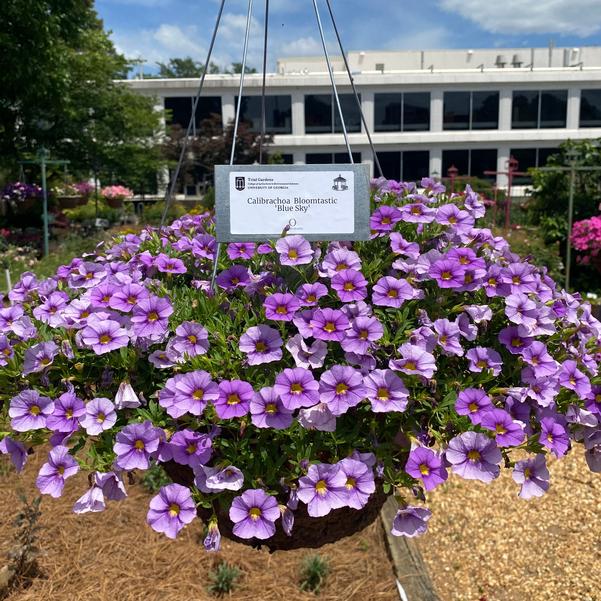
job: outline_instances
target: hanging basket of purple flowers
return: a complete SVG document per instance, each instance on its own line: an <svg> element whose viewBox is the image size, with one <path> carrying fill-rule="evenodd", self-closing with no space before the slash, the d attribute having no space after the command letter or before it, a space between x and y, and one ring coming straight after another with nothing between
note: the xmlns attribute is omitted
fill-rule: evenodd
<svg viewBox="0 0 601 601"><path fill-rule="evenodd" d="M6 185L3 189L1 195L2 200L9 205L14 212L18 214L23 214L28 212L39 202L42 197L42 190L37 184L28 184L21 182L14 182Z"/></svg>
<svg viewBox="0 0 601 601"><path fill-rule="evenodd" d="M273 549L312 547L344 537L374 520L385 497L394 494L399 506L392 533L411 537L425 532L430 515L425 495L446 481L450 472L467 479L491 482L505 469L511 469L517 494L526 499L543 495L549 486L546 456L563 457L573 445L583 446L590 470L601 472L601 324L580 297L559 289L543 270L513 254L506 241L478 225L485 208L471 188L450 197L439 183L425 178L420 185L379 180L373 183L372 238L359 243L310 243L299 236L289 236L270 244L232 243L218 265L217 291L208 286L215 253L214 223L209 213L183 217L165 228L124 235L59 269L54 277L42 281L24 273L0 311L0 451L10 455L18 471L24 468L30 447L49 454L36 483L43 494L60 497L70 476L83 468L94 472L87 490L66 489L77 513L100 510L127 495L125 475L162 464L172 479L150 502L147 521L152 528L174 538L183 527L200 517L206 525L205 548L215 551L222 535Z"/></svg>

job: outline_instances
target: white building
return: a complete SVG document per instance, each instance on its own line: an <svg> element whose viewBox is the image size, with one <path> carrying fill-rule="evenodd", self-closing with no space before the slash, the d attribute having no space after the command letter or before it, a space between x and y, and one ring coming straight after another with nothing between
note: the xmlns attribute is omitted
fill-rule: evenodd
<svg viewBox="0 0 601 601"><path fill-rule="evenodd" d="M361 99L362 108L386 178L415 180L425 175L445 176L453 164L462 176L484 176L484 171L505 171L510 155L518 159L520 171L545 164L547 157L566 139L601 138L601 47L565 48L540 48L373 52L350 52L348 58ZM295 57L279 59L276 72L267 75L267 126L275 141L270 151L281 153L288 164L348 162L324 57ZM198 79L148 79L126 81L136 91L157 97L158 107L168 109L171 120L187 128ZM332 57L335 75L355 160L370 164L374 174L373 158L341 57ZM196 124L211 113L220 114L224 123L234 119L239 75L209 75L196 114ZM242 116L259 132L262 75L246 75ZM497 184L504 187L507 178L499 174Z"/></svg>

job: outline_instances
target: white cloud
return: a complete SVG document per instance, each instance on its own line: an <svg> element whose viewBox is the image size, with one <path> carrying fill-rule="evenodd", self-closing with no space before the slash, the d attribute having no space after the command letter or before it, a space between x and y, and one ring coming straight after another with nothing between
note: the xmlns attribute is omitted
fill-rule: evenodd
<svg viewBox="0 0 601 601"><path fill-rule="evenodd" d="M278 55L287 56L296 56L319 55L323 54L323 48L322 43L313 37L302 37L295 40L283 43L280 48Z"/></svg>
<svg viewBox="0 0 601 601"><path fill-rule="evenodd" d="M519 33L543 34L548 33L569 34L586 37L601 31L601 0L506 0L502 2L491 0L439 0L441 7L448 11L456 13L480 26L484 30L494 33L512 34Z"/></svg>

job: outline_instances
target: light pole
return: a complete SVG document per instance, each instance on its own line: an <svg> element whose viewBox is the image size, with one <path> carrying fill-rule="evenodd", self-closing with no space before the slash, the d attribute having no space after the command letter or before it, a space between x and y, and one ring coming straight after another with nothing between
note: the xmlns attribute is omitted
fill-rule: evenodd
<svg viewBox="0 0 601 601"><path fill-rule="evenodd" d="M570 239L573 225L574 209L574 201L576 178L576 172L586 172L601 171L601 166L578 166L580 158L580 153L575 147L570 147L565 154L567 166L556 166L539 168L538 171L547 172L569 172L570 176L569 189L568 212L568 229L566 251L565 284L564 283L565 290L569 292L570 285L572 252L571 243Z"/></svg>
<svg viewBox="0 0 601 601"><path fill-rule="evenodd" d="M447 174L450 179L450 185L451 193L453 194L455 190L455 180L458 176L459 172L458 168L453 164L447 171Z"/></svg>

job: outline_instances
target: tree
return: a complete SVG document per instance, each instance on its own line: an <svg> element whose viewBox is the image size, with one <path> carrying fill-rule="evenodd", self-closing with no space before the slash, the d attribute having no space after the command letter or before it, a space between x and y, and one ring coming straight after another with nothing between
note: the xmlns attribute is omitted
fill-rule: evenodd
<svg viewBox="0 0 601 601"><path fill-rule="evenodd" d="M204 64L201 63L188 56L184 58L170 58L168 63L156 63L159 67L158 78L197 78L201 77L204 71ZM209 74L216 74L220 72L219 66L212 62L209 63Z"/></svg>
<svg viewBox="0 0 601 601"><path fill-rule="evenodd" d="M231 74L242 74L242 63L233 62L230 68L225 71L226 73ZM257 72L256 68L245 66L245 74L256 74Z"/></svg>
<svg viewBox="0 0 601 601"><path fill-rule="evenodd" d="M70 170L87 177L92 170L99 171L104 180L134 185L150 179L162 163L156 134L160 125L160 114L154 111L154 100L131 91L122 83L116 81L127 77L129 65L125 57L117 53L95 12L91 0L3 0L0 26L0 165L15 173L18 159L30 156L43 144L54 155L71 161Z"/></svg>

